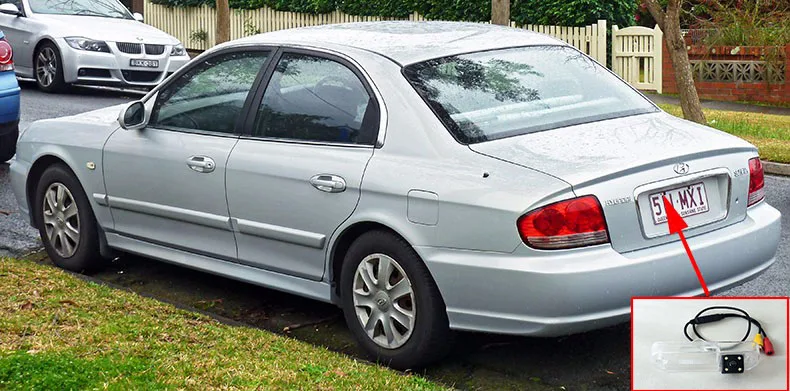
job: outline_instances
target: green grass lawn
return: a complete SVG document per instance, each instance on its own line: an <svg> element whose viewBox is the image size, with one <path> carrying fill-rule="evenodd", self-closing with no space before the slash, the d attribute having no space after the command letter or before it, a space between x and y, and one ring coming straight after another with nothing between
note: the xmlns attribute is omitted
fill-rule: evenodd
<svg viewBox="0 0 790 391"><path fill-rule="evenodd" d="M703 109L709 126L743 138L758 147L761 159L783 163L790 163L790 116L772 115L768 114L726 111ZM671 114L682 118L682 112L680 106L667 104L659 104L661 108Z"/></svg>
<svg viewBox="0 0 790 391"><path fill-rule="evenodd" d="M377 390L381 389L434 390L444 388L419 376L406 375L378 366L363 362L296 340L257 329L227 325L203 315L189 312L149 298L85 281L58 269L28 261L0 258L0 389L17 390L55 390L112 389L121 390L194 389Z"/></svg>

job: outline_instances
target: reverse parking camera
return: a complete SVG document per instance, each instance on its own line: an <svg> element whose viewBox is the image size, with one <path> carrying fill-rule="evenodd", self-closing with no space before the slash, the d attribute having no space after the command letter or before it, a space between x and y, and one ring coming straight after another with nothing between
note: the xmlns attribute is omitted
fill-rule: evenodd
<svg viewBox="0 0 790 391"><path fill-rule="evenodd" d="M728 355L722 355L721 361L722 373L725 374L732 374L743 373L744 369L744 356L740 354L732 354Z"/></svg>

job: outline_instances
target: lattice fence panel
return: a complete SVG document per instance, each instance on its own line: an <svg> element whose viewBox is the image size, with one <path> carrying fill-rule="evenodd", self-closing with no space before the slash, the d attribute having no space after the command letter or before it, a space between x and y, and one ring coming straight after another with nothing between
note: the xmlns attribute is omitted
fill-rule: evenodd
<svg viewBox="0 0 790 391"><path fill-rule="evenodd" d="M762 61L738 61L716 60L691 60L692 68L695 80L706 82L767 82L773 84L780 84L785 83L785 65L784 61L774 61L770 62Z"/></svg>

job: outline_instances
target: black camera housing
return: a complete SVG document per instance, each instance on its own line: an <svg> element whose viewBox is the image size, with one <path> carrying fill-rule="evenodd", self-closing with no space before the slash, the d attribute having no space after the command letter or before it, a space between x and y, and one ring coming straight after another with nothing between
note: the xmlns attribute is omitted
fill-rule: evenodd
<svg viewBox="0 0 790 391"><path fill-rule="evenodd" d="M744 372L744 358L742 354L733 354L729 355L722 355L721 362L722 374L738 374Z"/></svg>

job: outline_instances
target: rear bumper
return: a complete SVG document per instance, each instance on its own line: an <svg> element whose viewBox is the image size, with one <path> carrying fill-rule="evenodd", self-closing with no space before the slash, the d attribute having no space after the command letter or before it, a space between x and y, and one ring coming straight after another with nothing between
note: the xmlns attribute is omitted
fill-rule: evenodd
<svg viewBox="0 0 790 391"><path fill-rule="evenodd" d="M6 126L0 126L0 136L10 131L9 128L15 128L20 116L20 90L14 71L5 71L0 73L0 125L8 125Z"/></svg>
<svg viewBox="0 0 790 391"><path fill-rule="evenodd" d="M586 331L624 322L629 319L631 296L695 296L704 294L680 241L675 242L621 254L607 245L569 251L545 252L518 255L519 250L512 254L492 253L423 247L417 249L434 277L446 303L451 328L494 333L540 336L558 336ZM764 202L748 210L747 218L739 223L687 239L711 292L720 292L756 277L773 263L780 237L780 212Z"/></svg>

